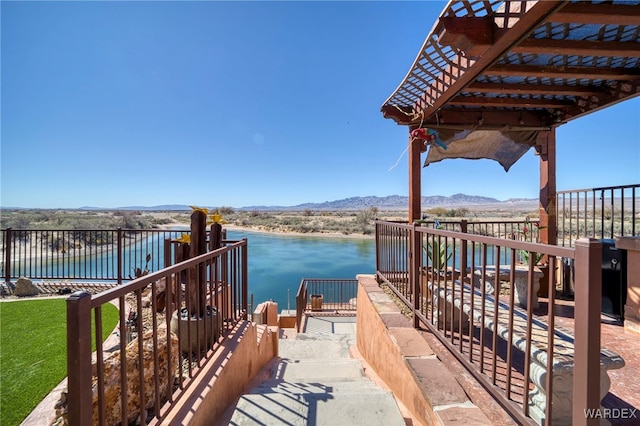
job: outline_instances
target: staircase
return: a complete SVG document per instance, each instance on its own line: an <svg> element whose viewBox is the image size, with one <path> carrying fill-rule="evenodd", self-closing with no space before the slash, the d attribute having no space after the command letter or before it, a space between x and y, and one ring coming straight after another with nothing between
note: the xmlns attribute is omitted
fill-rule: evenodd
<svg viewBox="0 0 640 426"><path fill-rule="evenodd" d="M273 364L268 378L240 398L230 419L229 425L367 425L404 426L405 422L391 393L379 387L364 375L361 362L350 357L349 347L355 344L355 317L308 317L305 331L292 338L279 340L279 359Z"/></svg>

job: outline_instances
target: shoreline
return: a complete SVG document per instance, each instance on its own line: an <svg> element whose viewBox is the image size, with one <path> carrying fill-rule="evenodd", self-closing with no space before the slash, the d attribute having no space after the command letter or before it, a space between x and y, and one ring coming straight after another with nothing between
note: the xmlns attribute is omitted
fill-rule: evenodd
<svg viewBox="0 0 640 426"><path fill-rule="evenodd" d="M345 234L337 232L310 232L306 233L276 229L266 229L262 227L252 227L233 224L226 224L222 227L227 230L252 232L259 233L285 236L300 237L312 237L354 239L372 239L376 238L374 234L367 235L363 234ZM169 224L160 225L160 229L175 230L175 227L185 227L184 231L188 230L190 225L186 223L173 223Z"/></svg>

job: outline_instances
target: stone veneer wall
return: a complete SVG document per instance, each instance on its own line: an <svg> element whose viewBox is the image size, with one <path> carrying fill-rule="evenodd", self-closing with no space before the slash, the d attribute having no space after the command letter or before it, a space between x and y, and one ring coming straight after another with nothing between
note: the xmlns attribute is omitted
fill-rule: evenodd
<svg viewBox="0 0 640 426"><path fill-rule="evenodd" d="M396 397L411 412L415 419L425 425L453 425L460 424L491 425L492 423L479 408L472 403L453 375L433 352L418 330L412 327L411 321L402 314L397 306L378 285L373 275L358 275L359 284L357 299L357 346L359 351L380 378L385 381Z"/></svg>
<svg viewBox="0 0 640 426"><path fill-rule="evenodd" d="M245 321L237 326L218 351L217 355L197 378L197 383L191 386L186 393L176 405L159 424L168 425L212 425L221 419L228 407L235 402L255 376L264 366L278 354L278 328L264 325L258 325Z"/></svg>

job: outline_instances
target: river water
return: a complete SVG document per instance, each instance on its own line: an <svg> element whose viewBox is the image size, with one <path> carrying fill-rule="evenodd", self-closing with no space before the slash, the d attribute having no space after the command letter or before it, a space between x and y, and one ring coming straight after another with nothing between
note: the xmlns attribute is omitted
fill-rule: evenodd
<svg viewBox="0 0 640 426"><path fill-rule="evenodd" d="M227 230L227 238L231 240L247 238L248 244L248 276L249 292L253 294L255 303L271 299L278 303L279 310L291 308L295 310L295 297L302 278L354 278L358 274L375 274L375 240L371 239L301 236L262 233L239 230Z"/></svg>

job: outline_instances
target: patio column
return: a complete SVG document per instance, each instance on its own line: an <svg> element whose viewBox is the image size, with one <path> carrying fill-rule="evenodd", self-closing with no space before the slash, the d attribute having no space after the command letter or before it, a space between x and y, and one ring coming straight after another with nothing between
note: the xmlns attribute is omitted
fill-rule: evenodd
<svg viewBox="0 0 640 426"><path fill-rule="evenodd" d="M539 233L541 243L553 245L557 245L557 228L556 197L557 193L556 182L556 129L552 128L551 130L539 133L536 149L537 153L540 157L540 183L539 202L540 224L542 228Z"/></svg>
<svg viewBox="0 0 640 426"><path fill-rule="evenodd" d="M412 223L416 220L421 219L421 159L420 155L422 151L423 144L421 140L415 138L412 142L411 132L414 128L409 126L409 151L408 149L409 166L408 170L409 174L409 192L408 196L409 200L408 213L408 223Z"/></svg>

